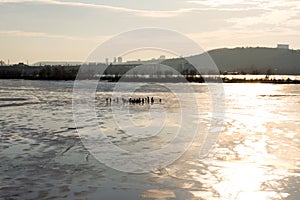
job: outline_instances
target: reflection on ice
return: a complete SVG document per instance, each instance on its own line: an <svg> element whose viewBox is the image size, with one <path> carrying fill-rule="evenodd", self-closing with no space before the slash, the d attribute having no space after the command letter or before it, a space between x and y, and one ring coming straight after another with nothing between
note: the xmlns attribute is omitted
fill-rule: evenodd
<svg viewBox="0 0 300 200"><path fill-rule="evenodd" d="M297 122L296 116L290 113L287 115L282 115L280 107L287 109L288 104L299 107L296 103L296 99L286 98L275 100L265 96L262 98L258 96L265 93L270 95L287 92L288 91L282 91L280 87L272 85L240 85L231 85L226 88L228 96L234 95L236 98L227 98L228 107L226 114L227 127L225 131L221 137L219 143L219 148L215 149L211 164L215 166L214 175L218 178L219 182L212 185L218 195L218 199L284 199L290 196L285 187L285 181L287 177L300 175L288 173L288 170L296 167L295 162L289 162L290 159L295 160L300 159L299 150L299 146L284 138L292 138L295 140L299 139L299 134L285 132L289 128L294 129L294 124L287 124L286 120L293 122ZM281 149L286 149L284 155L280 154ZM298 148L298 153L293 151ZM279 159L284 156L284 160ZM279 133L280 138L276 137ZM272 151L269 149L278 149ZM282 127L283 124L287 125Z"/></svg>
<svg viewBox="0 0 300 200"><path fill-rule="evenodd" d="M268 182L272 180L274 181L279 180L283 177L270 174L268 174L272 168L266 167L259 167L253 163L237 162L233 162L231 163L224 163L219 173L222 174L222 181L214 186L214 187L219 193L222 198L227 199L254 199L254 197L261 199L276 198L280 198L282 194L277 192L279 191L274 191L270 188L266 191L264 191L264 184L268 189Z"/></svg>

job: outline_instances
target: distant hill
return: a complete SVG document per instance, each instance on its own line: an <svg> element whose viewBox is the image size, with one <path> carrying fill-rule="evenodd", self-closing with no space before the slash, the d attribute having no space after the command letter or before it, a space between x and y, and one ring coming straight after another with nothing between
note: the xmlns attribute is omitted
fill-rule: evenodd
<svg viewBox="0 0 300 200"><path fill-rule="evenodd" d="M168 65L186 77L196 77L200 73L188 62L197 63L201 68L200 75L211 74L224 74L234 72L241 74L294 75L300 75L300 50L294 50L275 48L266 48L258 47L256 48L251 48L217 49L209 51L205 53L184 58L167 59L161 62L161 64ZM57 80L74 80L81 65L77 62L40 62L33 66L29 66L22 63L11 65L6 65L2 62L0 66L0 78L15 78ZM146 62L127 64L129 63L114 63L109 65L108 67L102 63L92 63L84 64L85 68L82 69L85 75L79 78L85 79L98 78L93 75L100 69L105 69L104 75L108 77L119 77L127 73L134 75L147 75L156 76L164 75L168 77L174 75L171 69L162 67L158 64L153 64L156 66L151 66L146 60ZM135 70L138 65L145 66L142 70ZM218 69L210 67L213 62L217 65Z"/></svg>
<svg viewBox="0 0 300 200"><path fill-rule="evenodd" d="M227 48L208 51L208 53L216 64L221 73L228 72L238 72L242 74L277 74L296 75L300 75L300 50L293 50L273 48L266 48L259 47L255 48L241 48L227 49ZM181 57L177 59L170 59L163 62L163 63L176 68L180 68L180 67L184 61ZM203 54L192 56L187 58L192 59L199 63L205 63L207 56Z"/></svg>
<svg viewBox="0 0 300 200"><path fill-rule="evenodd" d="M221 49L213 50L208 52L218 67L222 72L227 71L235 71L249 73L257 73L288 74L300 74L300 52L298 49L297 51L293 50L272 48L236 48L234 49Z"/></svg>

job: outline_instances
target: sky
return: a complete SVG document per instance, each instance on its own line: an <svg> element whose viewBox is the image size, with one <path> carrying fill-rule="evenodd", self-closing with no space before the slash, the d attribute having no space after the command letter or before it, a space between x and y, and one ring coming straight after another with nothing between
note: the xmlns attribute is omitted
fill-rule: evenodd
<svg viewBox="0 0 300 200"><path fill-rule="evenodd" d="M250 47L276 47L277 43L289 44L291 49L300 49L300 0L294 0L174 0L84 0L0 0L0 60L12 63L25 62L34 63L40 61L84 61L88 56L98 45L120 33L140 28L151 27L173 30L183 34L196 42L206 51L217 48Z"/></svg>

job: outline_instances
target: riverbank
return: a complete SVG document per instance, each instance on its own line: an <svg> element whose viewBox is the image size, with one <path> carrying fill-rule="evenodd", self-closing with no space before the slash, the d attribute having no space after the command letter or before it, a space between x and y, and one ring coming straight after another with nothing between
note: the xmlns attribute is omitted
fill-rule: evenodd
<svg viewBox="0 0 300 200"><path fill-rule="evenodd" d="M252 83L273 84L300 84L300 80L296 79L286 78L288 79L283 79L277 78L279 79L271 78L273 79L259 78L250 78L252 79L241 78L215 77L217 76L211 77L195 77L189 76L187 77L172 77L156 78L150 77L152 78L134 77L107 77L95 78L83 79L86 80L99 80L99 82L129 82L162 83L188 83L186 82L195 83ZM45 81L68 81L83 80L81 79L67 79L61 78L63 79L51 78L48 79L46 78L41 79L37 78L7 78L3 79L2 77L2 80L22 80ZM281 78L281 75L277 75L280 76Z"/></svg>

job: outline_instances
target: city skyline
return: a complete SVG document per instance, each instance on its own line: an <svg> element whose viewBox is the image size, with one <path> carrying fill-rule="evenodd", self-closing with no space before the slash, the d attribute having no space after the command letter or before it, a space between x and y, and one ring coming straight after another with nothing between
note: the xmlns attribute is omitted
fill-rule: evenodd
<svg viewBox="0 0 300 200"><path fill-rule="evenodd" d="M103 0L99 1L59 0L0 0L0 20L2 25L0 29L0 41L1 45L0 60L10 60L11 63L24 62L34 63L40 61L83 61L95 47L110 38L122 32L145 27L153 27L170 29L181 33L189 37L199 44L205 50L227 47L255 46L274 47L280 43L289 44L291 49L300 49L300 3L294 0L277 0L270 2L263 0L215 0L211 1L205 0L168 0L151 2L134 0L124 1L107 1Z"/></svg>

